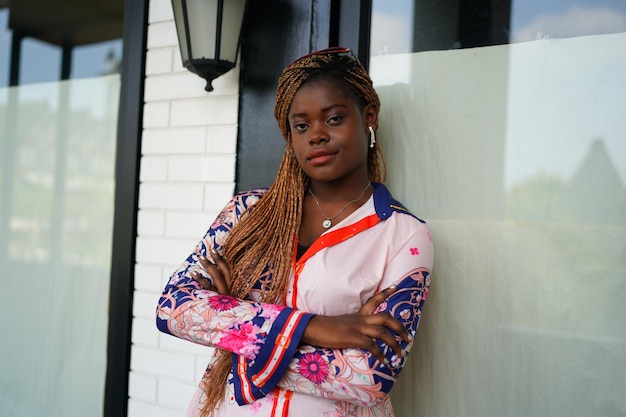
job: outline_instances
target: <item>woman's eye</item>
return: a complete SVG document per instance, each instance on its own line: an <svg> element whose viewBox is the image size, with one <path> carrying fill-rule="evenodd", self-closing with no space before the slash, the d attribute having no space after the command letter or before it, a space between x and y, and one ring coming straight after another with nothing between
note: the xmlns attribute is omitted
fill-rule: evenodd
<svg viewBox="0 0 626 417"><path fill-rule="evenodd" d="M303 132L307 129L307 125L304 123L295 123L293 126L294 130L298 132Z"/></svg>
<svg viewBox="0 0 626 417"><path fill-rule="evenodd" d="M333 116L330 118L329 119L327 123L333 125L331 124L336 124L340 123L343 119L343 116L339 115L335 115L337 116Z"/></svg>

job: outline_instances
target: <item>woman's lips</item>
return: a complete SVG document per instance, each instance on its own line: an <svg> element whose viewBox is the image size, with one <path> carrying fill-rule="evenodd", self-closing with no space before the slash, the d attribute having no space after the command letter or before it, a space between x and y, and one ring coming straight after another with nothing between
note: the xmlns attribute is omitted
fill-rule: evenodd
<svg viewBox="0 0 626 417"><path fill-rule="evenodd" d="M335 158L336 152L328 150L320 150L312 152L307 159L309 163L314 166L319 166L327 164Z"/></svg>

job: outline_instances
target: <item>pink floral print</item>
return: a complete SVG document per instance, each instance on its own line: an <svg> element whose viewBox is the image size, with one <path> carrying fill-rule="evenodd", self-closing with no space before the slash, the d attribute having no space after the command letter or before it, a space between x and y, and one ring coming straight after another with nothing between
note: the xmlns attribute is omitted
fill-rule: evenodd
<svg viewBox="0 0 626 417"><path fill-rule="evenodd" d="M220 294L220 295L213 296L209 298L210 307L217 311L227 311L232 309L240 304L236 298L229 296Z"/></svg>
<svg viewBox="0 0 626 417"><path fill-rule="evenodd" d="M235 196L221 213L192 253L171 277L161 297L157 310L157 326L163 332L204 345L222 348L235 353L226 399L218 415L264 417L271 415L276 407L290 414L288 401L297 402L300 410L307 409L307 415L319 417L393 417L389 393L406 361L406 356L399 357L381 341L376 342L389 361L384 364L368 352L360 349L324 349L300 343L301 335L311 314L287 302L288 306L260 303L261 289L272 281L271 270L262 275L247 297L240 299L203 289L189 276L191 271L198 268L198 255L210 256L209 248L221 252L230 231L264 194L267 190L254 190ZM349 237L351 244L379 247L382 255L387 249L389 262L383 266L394 273L379 281L377 292L395 282L399 288L375 310L390 314L401 322L411 335L415 335L423 304L428 294L432 261L432 241L427 228L393 200L384 186L375 184L374 205L383 209L384 220L393 214L391 225L401 217L405 238L393 240L398 235L387 233L394 238L367 241L358 233ZM203 382L207 379L215 359L209 363ZM412 346L401 340L402 348L408 352ZM381 221L376 227L385 228L387 222Z"/></svg>
<svg viewBox="0 0 626 417"><path fill-rule="evenodd" d="M304 355L299 359L298 366L299 373L309 380L318 385L324 381L328 375L328 367L321 355L317 352L313 353L308 353Z"/></svg>

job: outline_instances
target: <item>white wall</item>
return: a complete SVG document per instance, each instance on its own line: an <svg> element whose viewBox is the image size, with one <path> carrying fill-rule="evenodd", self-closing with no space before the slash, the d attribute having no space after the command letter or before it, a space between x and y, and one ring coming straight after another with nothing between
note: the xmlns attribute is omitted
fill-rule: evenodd
<svg viewBox="0 0 626 417"><path fill-rule="evenodd" d="M238 113L238 68L213 81L214 92L204 92L205 81L182 67L170 0L151 0L149 9L148 46L147 55L138 223L137 258L135 281L128 417L181 417L208 361L210 350L158 332L155 325L155 311L159 296L169 276L191 251L234 191L236 141Z"/></svg>

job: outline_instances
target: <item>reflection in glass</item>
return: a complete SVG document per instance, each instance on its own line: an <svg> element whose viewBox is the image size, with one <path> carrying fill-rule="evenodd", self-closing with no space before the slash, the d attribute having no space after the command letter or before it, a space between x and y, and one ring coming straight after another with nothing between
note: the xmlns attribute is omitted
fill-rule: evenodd
<svg viewBox="0 0 626 417"><path fill-rule="evenodd" d="M549 2L525 1L520 1L511 2L511 43L545 39L569 38L579 36L626 32L626 3L621 0L603 0L553 1Z"/></svg>
<svg viewBox="0 0 626 417"><path fill-rule="evenodd" d="M120 73L122 53L122 39L102 42L95 44L91 44L75 47L73 53L71 78L75 79L95 77L103 75L116 74Z"/></svg>
<svg viewBox="0 0 626 417"><path fill-rule="evenodd" d="M21 63L19 70L19 78L21 84L28 84L55 81L60 79L61 62L61 49L57 46L31 38L24 38L21 47L21 55L20 59Z"/></svg>
<svg viewBox="0 0 626 417"><path fill-rule="evenodd" d="M440 2L419 0L415 1L404 0L390 1L374 0L373 5L370 55L392 54L433 50L444 50L523 42L527 41L576 37L580 36L626 32L626 2L619 0L584 0L516 1L500 0L488 2L477 0L452 1Z"/></svg>
<svg viewBox="0 0 626 417"><path fill-rule="evenodd" d="M8 315L1 330L5 336L0 351L2 357L12 359L4 362L0 382L0 416L98 416L102 411L106 358L107 317L113 213L114 166L119 75L104 77L0 89L1 151L0 157L2 193L0 199L0 263L4 293L9 295L4 305Z"/></svg>
<svg viewBox="0 0 626 417"><path fill-rule="evenodd" d="M433 40L423 35L423 43L405 50L384 49L384 44L403 45L406 39L393 40L398 28L373 30L370 70L382 102L378 136L388 162L388 181L395 194L430 225L437 251L431 291L411 358L392 394L398 417L454 415L481 416L613 416L626 414L626 308L622 298L626 287L626 77L626 4L620 1L566 2L515 2L510 6L510 41L494 42L489 28L484 47L468 48L456 19L431 19ZM378 12L391 13L385 1L374 1L374 23ZM418 1L414 7L414 17L422 7L440 7L430 15L445 7ZM424 28L417 17L413 21L413 35ZM398 15L398 23L412 12L408 8Z"/></svg>
<svg viewBox="0 0 626 417"><path fill-rule="evenodd" d="M47 2L39 0L0 1L0 279L5 297L3 301L4 317L2 327L0 393L0 416L40 417L102 416L104 400L113 214L114 167L120 83L122 1Z"/></svg>
<svg viewBox="0 0 626 417"><path fill-rule="evenodd" d="M67 75L61 73L62 68L63 50L62 46L27 36L23 37L19 46L19 55L16 62L12 62L12 43L16 35L9 27L9 20L10 10L6 8L0 8L0 87L9 86L11 65L18 65L17 71L19 75L17 84L23 85L37 83L57 81L61 79L78 79L96 77L103 75L118 73L121 65L122 51L122 39L118 38L121 33L115 35L116 39L108 39L90 43L69 46L69 57L70 67Z"/></svg>

